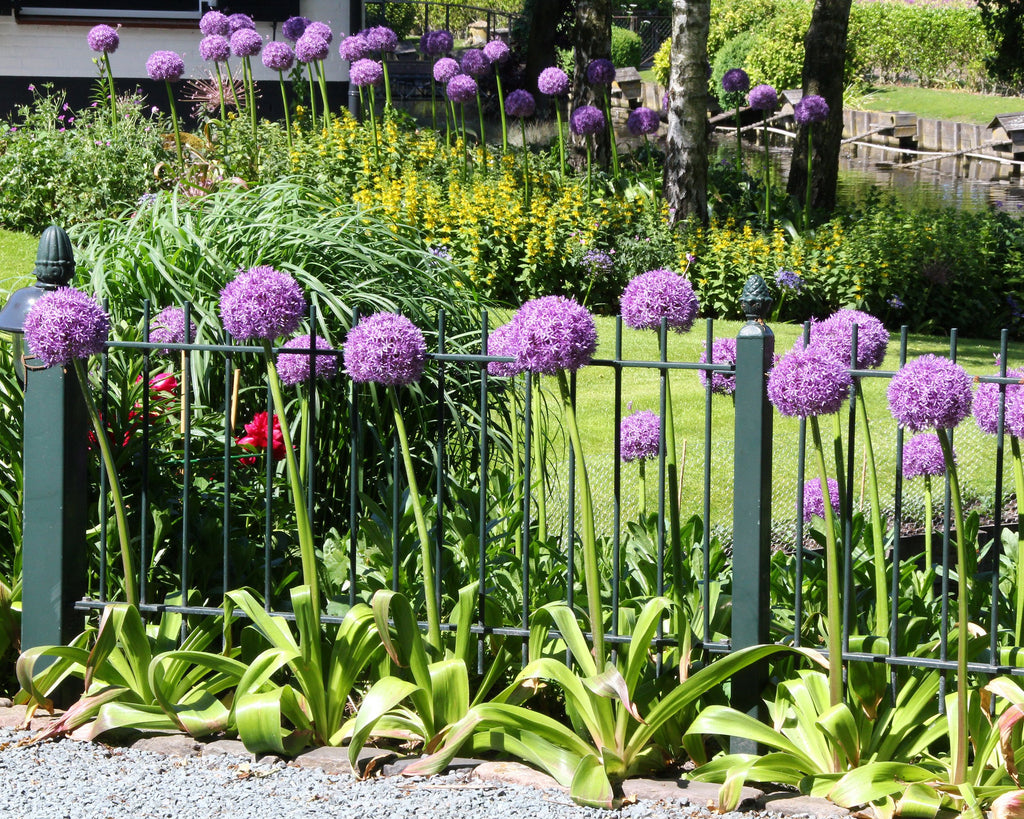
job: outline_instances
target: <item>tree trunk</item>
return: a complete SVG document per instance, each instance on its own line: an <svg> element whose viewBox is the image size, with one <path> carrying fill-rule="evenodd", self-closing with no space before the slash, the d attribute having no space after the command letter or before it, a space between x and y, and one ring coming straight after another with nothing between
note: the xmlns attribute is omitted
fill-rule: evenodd
<svg viewBox="0 0 1024 819"><path fill-rule="evenodd" d="M667 145L664 179L665 196L670 208L670 223L674 225L681 221L694 218L707 222L708 142L707 118L708 96L707 62L707 42L710 20L710 0L674 0L672 26L672 55L670 75Z"/></svg>
<svg viewBox="0 0 1024 819"><path fill-rule="evenodd" d="M817 212L830 213L835 208L839 158L843 126L843 108L844 70L851 0L815 0L811 21L804 39L805 55L802 77L803 95L821 95L828 104L830 113L826 122L811 126L801 125L798 130L789 174L788 193L803 203L806 196L808 147L808 128L812 127L813 150L811 208Z"/></svg>
<svg viewBox="0 0 1024 819"><path fill-rule="evenodd" d="M610 88L598 89L598 95L586 81L586 68L592 60L600 58L610 59L612 5L611 0L580 0L576 6L576 18L574 48L574 69L571 102L571 110L584 105L593 105L604 111L605 107L603 91L610 93ZM606 130L591 138L595 147L594 161L603 167L607 166L610 156L610 143L608 134ZM574 164L586 164L586 145L585 138L572 135L570 142L573 148Z"/></svg>
<svg viewBox="0 0 1024 819"><path fill-rule="evenodd" d="M526 6L528 26L528 33L525 39L527 51L525 61L525 88L536 95L538 76L542 70L556 64L556 41L557 31L570 0L534 0Z"/></svg>

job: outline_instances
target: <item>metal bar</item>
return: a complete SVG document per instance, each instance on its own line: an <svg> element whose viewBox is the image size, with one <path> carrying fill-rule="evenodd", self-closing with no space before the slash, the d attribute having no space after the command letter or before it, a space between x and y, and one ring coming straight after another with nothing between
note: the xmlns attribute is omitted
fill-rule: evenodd
<svg viewBox="0 0 1024 819"><path fill-rule="evenodd" d="M149 492L150 440L150 351L144 350L142 362L142 382L144 386L142 398L142 441L140 503L140 563L139 567L140 581L140 603L148 602L148 584L150 555L149 544ZM150 317L151 305L148 298L143 302L143 340L148 342L150 334Z"/></svg>
<svg viewBox="0 0 1024 819"><path fill-rule="evenodd" d="M989 649L992 657L998 656L998 613L1000 566L1000 557L1002 553L1002 539L1000 534L1002 526L1004 450L1005 432L1006 384L999 384L999 401L997 409L995 497L993 519L993 536L991 546L993 563L990 604L990 640ZM999 371L1000 377L1005 378L1007 373L1008 345L1008 331L1003 329L1000 336Z"/></svg>
<svg viewBox="0 0 1024 819"><path fill-rule="evenodd" d="M439 360L437 375L437 404L435 456L436 479L435 490L435 529L434 562L436 573L436 604L440 612L442 595L441 580L445 574L443 563L444 553L444 514L447 467L446 451L446 416L445 407L446 397L445 364ZM442 307L437 314L438 350L443 352L446 345L446 313Z"/></svg>
<svg viewBox="0 0 1024 819"><path fill-rule="evenodd" d="M478 601L477 622L481 627L485 625L486 609L486 585L488 514L487 496L488 492L488 375L486 366L481 365L480 371L479 415L480 419L479 442L480 451L478 499ZM487 310L481 312L481 350L486 355L489 335ZM485 661L483 641L478 641L477 664L477 672L483 674Z"/></svg>
<svg viewBox="0 0 1024 819"><path fill-rule="evenodd" d="M612 635L619 634L619 607L621 580L621 439L620 431L622 418L622 370L617 366L613 368L614 388L614 427L615 433L613 437L613 507L611 622ZM618 316L615 323L615 359L622 359L622 317Z"/></svg>
<svg viewBox="0 0 1024 819"><path fill-rule="evenodd" d="M392 528L392 590L396 592L400 591L399 575L400 571L401 523L403 517L400 510L401 495L400 488L400 444L397 430L392 433L392 446L391 450L392 460L392 518L391 522Z"/></svg>
<svg viewBox="0 0 1024 819"><path fill-rule="evenodd" d="M524 630L528 630L530 609L530 562L533 550L533 541L531 537L532 469L533 420L532 416L533 400L532 373L527 369L524 378L524 428L523 517L523 549L521 565L522 580L521 625ZM528 640L524 638L521 647L521 662L524 667L528 661Z"/></svg>
<svg viewBox="0 0 1024 819"><path fill-rule="evenodd" d="M182 358L182 378L181 389L182 415L184 420L183 439L182 506L181 578L181 595L184 602L189 601L189 585L188 580L190 535L189 530L191 507L190 501L192 474L191 451L191 394L190 383L191 379L190 356L189 352L184 352ZM189 328L191 319L191 304L187 301L184 305L183 327Z"/></svg>
<svg viewBox="0 0 1024 819"><path fill-rule="evenodd" d="M108 475L100 458L99 473L99 494L100 538L99 594L102 600L108 597L107 583L108 559L108 496L109 492ZM110 424L109 391L109 351L105 348L101 358L101 398L99 411L103 434L107 435L107 429ZM109 299L103 298L103 310L109 314ZM97 440L97 451L100 444Z"/></svg>
<svg viewBox="0 0 1024 819"><path fill-rule="evenodd" d="M354 606L357 600L356 589L358 572L357 561L359 521L358 517L359 507L358 498L360 455L361 444L358 392L356 383L352 381L349 387L349 424L350 446L349 477L349 566L348 574L349 588L349 605ZM359 315L358 306L352 310L352 326L358 325Z"/></svg>
<svg viewBox="0 0 1024 819"><path fill-rule="evenodd" d="M222 562L223 590L225 594L232 588L230 566L231 516L231 473L232 462L231 457L232 435L231 406L233 398L233 383L234 363L232 354L225 354L224 359L224 399L223 450L224 462L223 466L222 521Z"/></svg>
<svg viewBox="0 0 1024 819"><path fill-rule="evenodd" d="M890 656L895 654L899 633L900 616L899 609L901 568L902 564L902 540L901 536L902 522L903 454L904 430L897 425L896 438L896 467L894 497L894 536L892 550L892 572L891 611L889 645ZM899 360L901 369L905 364L907 353L908 329L907 325L902 325L900 333ZM895 670L890 672L890 694L891 704L895 705L897 693L897 680Z"/></svg>
<svg viewBox="0 0 1024 819"><path fill-rule="evenodd" d="M855 377L851 379L849 394L845 491L840 497L840 518L843 523L843 561L842 648L844 653L849 651L849 645L853 600L853 565L852 561L853 539L853 500L856 453L856 383ZM855 370L857 365L858 343L858 324L854 323L851 328L850 370ZM823 500L830 503L828 487L822 486Z"/></svg>
<svg viewBox="0 0 1024 819"><path fill-rule="evenodd" d="M264 455L264 508L265 512L264 525L264 606L269 612L271 605L272 582L271 577L272 553L272 472L273 468L272 457L272 422L275 410L272 393L268 382L266 390L267 436L266 447Z"/></svg>

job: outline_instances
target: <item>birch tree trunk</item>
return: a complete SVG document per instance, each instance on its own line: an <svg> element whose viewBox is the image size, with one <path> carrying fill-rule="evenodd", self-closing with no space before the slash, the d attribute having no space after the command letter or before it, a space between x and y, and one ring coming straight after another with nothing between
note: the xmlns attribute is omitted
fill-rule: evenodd
<svg viewBox="0 0 1024 819"><path fill-rule="evenodd" d="M580 0L576 6L573 83L571 97L571 110L584 105L593 105L604 111L603 98L597 98L592 87L586 82L586 69L591 61L598 58L610 59L612 4L611 0ZM594 160L603 167L607 167L610 155L609 135L604 131L594 136L596 150ZM586 150L584 138L573 135L570 141L573 150L574 164L581 165L586 163Z"/></svg>

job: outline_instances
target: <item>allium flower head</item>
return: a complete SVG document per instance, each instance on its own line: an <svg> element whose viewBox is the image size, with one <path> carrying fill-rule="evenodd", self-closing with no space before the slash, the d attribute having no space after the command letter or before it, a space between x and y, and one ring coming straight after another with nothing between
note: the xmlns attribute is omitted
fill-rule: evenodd
<svg viewBox="0 0 1024 819"><path fill-rule="evenodd" d="M520 346L520 340L515 322L510 322L500 326L490 333L488 337L488 356L510 356L514 358L518 357ZM522 372L523 368L517 360L512 362L498 361L489 362L487 366L488 374L501 377L512 377Z"/></svg>
<svg viewBox="0 0 1024 819"><path fill-rule="evenodd" d="M357 61L351 65L349 73L351 82L358 87L374 86L380 83L383 78L383 67L380 62L370 59L363 58Z"/></svg>
<svg viewBox="0 0 1024 819"><path fill-rule="evenodd" d="M829 113L829 107L824 98L818 95L806 95L794 106L794 119L799 124L822 123L827 120Z"/></svg>
<svg viewBox="0 0 1024 819"><path fill-rule="evenodd" d="M428 39L428 45L430 56L440 56L448 54L454 46L454 39L452 33L446 29L437 30L430 33Z"/></svg>
<svg viewBox="0 0 1024 819"><path fill-rule="evenodd" d="M267 412L256 413L250 422L244 425L246 435L236 438L236 443L241 446L248 446L264 450L268 448L268 435ZM270 439L271 456L273 461L279 461L285 458L287 452L278 416L274 414ZM255 459L243 458L240 462L250 465L254 463Z"/></svg>
<svg viewBox="0 0 1024 819"><path fill-rule="evenodd" d="M376 26L367 29L362 32L370 46L376 51L391 53L397 49L398 43L398 39L396 33L391 29L385 26Z"/></svg>
<svg viewBox="0 0 1024 819"><path fill-rule="evenodd" d="M513 318L519 338L517 365L536 374L554 374L562 370L574 371L588 364L597 348L597 334L595 322L589 311L573 299L560 296L548 296L531 300L523 304Z"/></svg>
<svg viewBox="0 0 1024 819"><path fill-rule="evenodd" d="M824 519L825 513L824 499L820 479L812 479L805 482L803 488L803 522L808 523L816 516ZM834 513L838 510L840 504L838 483L836 479L829 478L827 482L830 505Z"/></svg>
<svg viewBox="0 0 1024 819"><path fill-rule="evenodd" d="M851 360L851 348L853 327L857 325L857 369L866 369L880 366L885 357L889 334L880 320L864 312L851 309L841 309L826 319L812 324L811 331L810 344L824 349L848 367Z"/></svg>
<svg viewBox="0 0 1024 819"><path fill-rule="evenodd" d="M146 63L147 75L154 81L176 81L181 77L185 69L183 60L176 52L165 50L158 50L151 54Z"/></svg>
<svg viewBox="0 0 1024 819"><path fill-rule="evenodd" d="M479 78L485 76L490 70L490 62L485 53L482 49L468 49L463 54L461 62L461 68L463 72L475 78Z"/></svg>
<svg viewBox="0 0 1024 819"><path fill-rule="evenodd" d="M915 433L929 429L951 429L958 425L970 412L972 400L971 377L963 368L950 359L929 354L913 360L904 365L891 380L887 393L890 411L901 426Z"/></svg>
<svg viewBox="0 0 1024 819"><path fill-rule="evenodd" d="M580 266L588 277L597 279L611 274L614 268L614 261L611 255L603 250L595 249L590 249L585 252L581 259Z"/></svg>
<svg viewBox="0 0 1024 819"><path fill-rule="evenodd" d="M361 33L357 33L346 37L339 43L339 56L352 64L358 60L368 58L372 55L373 51L369 44Z"/></svg>
<svg viewBox="0 0 1024 819"><path fill-rule="evenodd" d="M262 52L262 61L265 67L272 70L282 71L286 71L290 70L294 62L295 57L294 52L288 44L280 41L272 41L267 43Z"/></svg>
<svg viewBox="0 0 1024 819"><path fill-rule="evenodd" d="M724 91L730 93L745 92L750 89L750 80L747 72L740 68L734 68L725 72L722 79L722 86Z"/></svg>
<svg viewBox="0 0 1024 819"><path fill-rule="evenodd" d="M229 40L225 36L214 34L205 36L200 42L198 50L201 57L204 61L223 62L227 61L231 55L231 49Z"/></svg>
<svg viewBox="0 0 1024 819"><path fill-rule="evenodd" d="M328 45L332 43L334 35L330 25L321 21L314 21L309 23L303 33L310 33L320 37L326 41Z"/></svg>
<svg viewBox="0 0 1024 819"><path fill-rule="evenodd" d="M220 313L225 328L236 340L261 339L269 340L285 335L289 335L296 330L307 308L300 286L290 275L276 270L269 266L255 266L241 273L222 290L220 296Z"/></svg>
<svg viewBox="0 0 1024 819"><path fill-rule="evenodd" d="M736 339L729 337L713 339L712 346L711 364L727 364L736 365ZM735 375L721 372L711 372L711 388L713 393L725 395L732 395L735 391ZM709 375L708 371L700 370L700 377L702 385L706 387ZM701 354L700 363L708 363L706 348Z"/></svg>
<svg viewBox="0 0 1024 819"><path fill-rule="evenodd" d="M795 293L799 293L804 289L805 285L804 279L793 271L784 268L780 268L776 271L775 278L776 284L781 291L789 291Z"/></svg>
<svg viewBox="0 0 1024 819"><path fill-rule="evenodd" d="M620 445L620 458L627 463L636 460L649 460L659 456L661 430L660 417L650 410L642 410L634 413L622 419L620 423L619 437Z"/></svg>
<svg viewBox="0 0 1024 819"><path fill-rule="evenodd" d="M658 113L652 109L645 107L638 107L630 112L627 118L626 126L632 135L637 136L647 135L656 133L660 126L660 117Z"/></svg>
<svg viewBox="0 0 1024 819"><path fill-rule="evenodd" d="M149 338L151 343L174 344L192 343L195 339L197 330L195 323L190 320L187 332L185 325L185 312L181 307L169 306L164 308L151 320ZM165 348L159 351L162 354L169 354L169 350Z"/></svg>
<svg viewBox="0 0 1024 819"><path fill-rule="evenodd" d="M108 25L102 24L94 26L88 33L87 38L88 45L92 51L103 53L112 53L116 51L119 45L119 36L116 29Z"/></svg>
<svg viewBox="0 0 1024 819"><path fill-rule="evenodd" d="M986 382L979 385L975 393L972 404L974 417L978 427L981 431L994 436L998 430L998 414L1000 402L1000 384ZM1024 391L1020 385L1016 384L1006 385L1005 392L1004 429L1012 403L1024 400ZM1024 371L1016 369L1007 371L1007 377L1019 379L1024 378Z"/></svg>
<svg viewBox="0 0 1024 819"><path fill-rule="evenodd" d="M305 31L312 21L308 18L303 16L293 16L286 19L282 26L282 33L285 38L292 42L296 42Z"/></svg>
<svg viewBox="0 0 1024 819"><path fill-rule="evenodd" d="M586 78L588 83L592 85L609 85L616 79L616 70L614 65L611 60L603 58L599 58L591 61L586 68Z"/></svg>
<svg viewBox="0 0 1024 819"><path fill-rule="evenodd" d="M688 279L670 270L664 269L655 269L635 277L627 284L620 299L621 314L625 324L634 329L660 329L662 318L667 319L669 328L679 333L686 332L692 327L699 310L699 302Z"/></svg>
<svg viewBox="0 0 1024 819"><path fill-rule="evenodd" d="M544 69L538 77L538 90L543 94L550 96L563 96L568 92L569 86L569 79L566 73L561 69L555 66Z"/></svg>
<svg viewBox="0 0 1024 819"><path fill-rule="evenodd" d="M83 358L102 352L109 332L109 318L99 303L91 296L71 287L64 287L44 294L29 310L24 322L25 341L29 349L46 367L69 364L74 358Z"/></svg>
<svg viewBox="0 0 1024 819"><path fill-rule="evenodd" d="M232 33L230 40L231 50L234 55L241 57L250 57L260 53L263 45L262 37L254 29L242 28Z"/></svg>
<svg viewBox="0 0 1024 819"><path fill-rule="evenodd" d="M518 89L509 93L505 101L506 113L510 116L521 119L527 118L533 115L536 110L536 101L531 93L523 89Z"/></svg>
<svg viewBox="0 0 1024 819"><path fill-rule="evenodd" d="M284 349L297 350L295 353L278 352L276 366L281 382L292 386L309 382L311 369L310 362L315 361L312 370L316 378L331 379L337 374L338 364L336 355L310 354L311 350L331 350L330 346L325 339L317 335L312 343L309 334L293 337L283 345Z"/></svg>
<svg viewBox="0 0 1024 819"><path fill-rule="evenodd" d="M204 14L199 23L199 28L204 35L217 35L226 37L230 35L231 31L230 25L227 16L218 11L212 10Z"/></svg>
<svg viewBox="0 0 1024 819"><path fill-rule="evenodd" d="M778 105L778 96L775 88L770 85L765 84L761 84L750 90L748 98L749 105L756 110L760 110L765 112L774 111Z"/></svg>
<svg viewBox="0 0 1024 819"><path fill-rule="evenodd" d="M511 51L508 45L503 41L499 39L494 39L485 44L483 48L484 53L491 64L500 65L508 61L511 55Z"/></svg>
<svg viewBox="0 0 1024 819"><path fill-rule="evenodd" d="M449 57L442 57L435 62L433 69L433 73L434 79L438 82L446 84L461 73L461 69L457 60Z"/></svg>
<svg viewBox="0 0 1024 819"><path fill-rule="evenodd" d="M325 59L329 52L329 42L314 31L309 30L313 27L311 25L300 37L296 43L295 50L296 58L302 63L307 64Z"/></svg>
<svg viewBox="0 0 1024 819"><path fill-rule="evenodd" d="M570 117L570 129L574 134L585 136L596 134L604 130L606 123L604 113L596 106L585 105L574 109Z"/></svg>
<svg viewBox="0 0 1024 819"><path fill-rule="evenodd" d="M795 348L780 358L769 374L767 392L770 401L782 415L804 417L832 414L838 412L849 393L852 381L848 368L825 351L811 347L805 349Z"/></svg>
<svg viewBox="0 0 1024 819"><path fill-rule="evenodd" d="M904 443L902 464L904 478L910 478L922 476L942 476L945 471L945 464L944 457L938 436L933 433L924 433L912 437ZM954 451L954 463L956 458Z"/></svg>
<svg viewBox="0 0 1024 819"><path fill-rule="evenodd" d="M451 101L458 103L464 103L472 101L476 96L478 88L476 81L470 76L466 74L458 74L450 79L446 87L446 94Z"/></svg>
<svg viewBox="0 0 1024 819"><path fill-rule="evenodd" d="M423 334L415 324L402 315L385 312L378 312L362 319L349 331L343 348L345 371L355 382L371 382L389 386L408 385L419 381L425 368L426 358L426 344Z"/></svg>
<svg viewBox="0 0 1024 819"><path fill-rule="evenodd" d="M248 14L240 13L235 13L228 16L227 20L229 26L229 30L231 34L243 29L255 30L256 26L252 18Z"/></svg>

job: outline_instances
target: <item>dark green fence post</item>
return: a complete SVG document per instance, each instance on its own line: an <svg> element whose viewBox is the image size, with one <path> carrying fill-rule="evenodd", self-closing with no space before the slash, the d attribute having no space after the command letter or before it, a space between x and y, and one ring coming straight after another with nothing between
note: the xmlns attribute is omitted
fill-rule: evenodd
<svg viewBox="0 0 1024 819"><path fill-rule="evenodd" d="M772 367L775 337L765 321L772 304L772 297L763 279L756 275L748 277L740 300L747 322L738 332L736 353L733 577L731 646L733 650L767 642L769 637L769 593L773 411L766 393L767 372ZM761 697L766 680L765 664L756 664L733 677L731 697L733 708L758 717L762 708ZM733 739L730 748L732 752L756 752L756 746L746 740Z"/></svg>
<svg viewBox="0 0 1024 819"><path fill-rule="evenodd" d="M87 445L87 414L76 376L60 367L34 368L32 353L23 346L23 321L32 305L47 292L71 283L75 267L70 240L63 229L50 225L41 236L34 275L38 278L36 284L16 291L0 313L0 331L12 334L17 374L24 387L23 428L22 613L21 648L67 643L82 630L83 616L74 612L74 603L81 598L85 581L85 540L88 487L86 467Z"/></svg>

